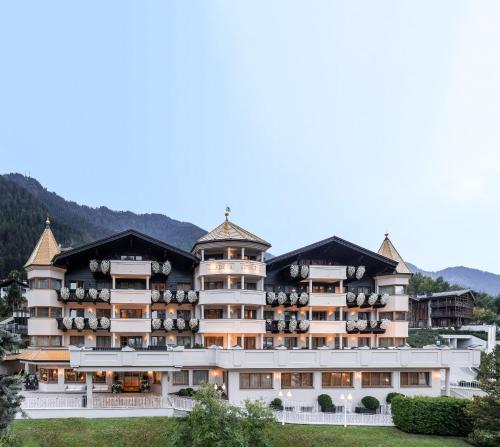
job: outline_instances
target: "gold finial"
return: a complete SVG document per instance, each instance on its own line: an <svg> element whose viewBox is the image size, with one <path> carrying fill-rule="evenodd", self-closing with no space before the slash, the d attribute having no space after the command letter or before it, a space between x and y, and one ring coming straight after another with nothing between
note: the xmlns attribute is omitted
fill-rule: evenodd
<svg viewBox="0 0 500 447"><path fill-rule="evenodd" d="M46 228L49 228L50 226L50 222L51 224L50 219L48 215L46 218L45 224Z"/></svg>
<svg viewBox="0 0 500 447"><path fill-rule="evenodd" d="M231 211L230 207L228 206L226 206L225 213L224 213L226 221L228 221L228 217Z"/></svg>

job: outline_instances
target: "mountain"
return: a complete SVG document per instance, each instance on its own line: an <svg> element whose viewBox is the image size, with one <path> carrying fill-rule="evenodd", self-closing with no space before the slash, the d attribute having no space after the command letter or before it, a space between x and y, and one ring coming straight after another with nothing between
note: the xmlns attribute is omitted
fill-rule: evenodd
<svg viewBox="0 0 500 447"><path fill-rule="evenodd" d="M115 211L105 207L93 208L67 200L43 187L36 179L15 173L0 175L0 205L2 212L0 216L0 277L6 277L11 269L21 269L37 241L43 228L43 223L47 214L51 217L54 234L59 243L65 246L75 246L131 228L185 250L191 250L193 243L207 232L196 225L186 222L182 222L161 214L138 214L128 211Z"/></svg>
<svg viewBox="0 0 500 447"><path fill-rule="evenodd" d="M465 288L470 288L479 292L484 292L494 296L500 294L500 275L476 269L460 266L454 267L450 267L437 271L425 271L414 265L407 262L408 266L413 273L419 272L423 275L431 277L435 279L440 276L447 282L461 286Z"/></svg>

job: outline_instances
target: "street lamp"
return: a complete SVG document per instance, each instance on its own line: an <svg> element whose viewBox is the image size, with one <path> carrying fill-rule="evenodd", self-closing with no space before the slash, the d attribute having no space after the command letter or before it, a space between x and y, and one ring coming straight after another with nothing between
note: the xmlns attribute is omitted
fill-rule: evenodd
<svg viewBox="0 0 500 447"><path fill-rule="evenodd" d="M282 391L280 390L278 394L278 396L281 400L282 399L283 406L282 415L282 425L286 424L285 423L285 402L286 400L284 395ZM292 396L292 394L290 390L286 393L286 398L290 399Z"/></svg>
<svg viewBox="0 0 500 447"><path fill-rule="evenodd" d="M344 427L347 427L347 403L351 401L352 400L352 396L350 393L346 396L343 394L340 395L340 399L343 401L344 405Z"/></svg>

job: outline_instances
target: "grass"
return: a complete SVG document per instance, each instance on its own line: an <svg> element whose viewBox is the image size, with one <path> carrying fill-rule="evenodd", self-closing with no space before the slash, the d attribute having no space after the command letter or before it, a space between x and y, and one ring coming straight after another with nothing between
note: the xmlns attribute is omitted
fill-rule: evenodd
<svg viewBox="0 0 500 447"><path fill-rule="evenodd" d="M12 429L23 447L134 447L138 446L151 447L167 447L167 439L177 420L169 418L148 418L88 419L75 418L40 420L20 420L13 422ZM465 447L469 445L459 438L416 435L407 434L391 427L354 427L295 425L282 426L277 424L273 432L273 447L294 447L301 445L320 447L392 447L396 446L413 447Z"/></svg>

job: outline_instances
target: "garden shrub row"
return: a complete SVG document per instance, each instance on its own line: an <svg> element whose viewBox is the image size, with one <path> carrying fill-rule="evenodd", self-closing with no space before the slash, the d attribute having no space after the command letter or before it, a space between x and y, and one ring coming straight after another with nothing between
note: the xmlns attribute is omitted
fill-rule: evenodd
<svg viewBox="0 0 500 447"><path fill-rule="evenodd" d="M465 414L465 410L469 402L468 400L445 397L407 397L397 396L392 399L391 405L394 424L400 429L409 433L432 434L436 435L457 436L466 436L472 431L471 418Z"/></svg>

